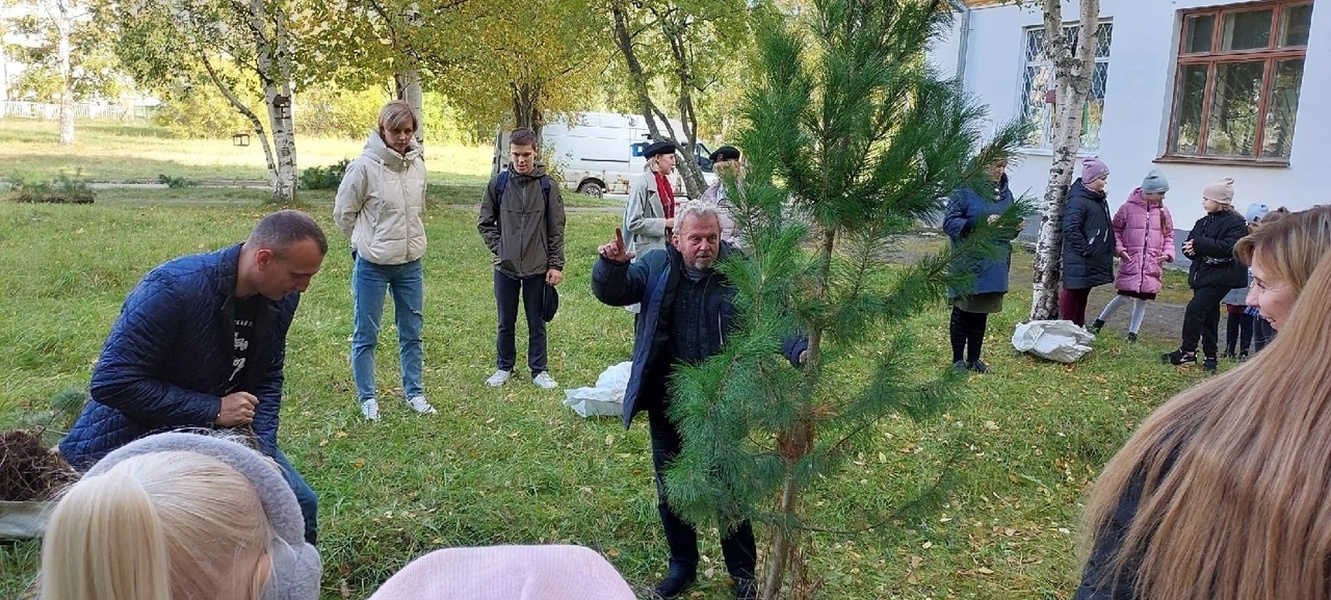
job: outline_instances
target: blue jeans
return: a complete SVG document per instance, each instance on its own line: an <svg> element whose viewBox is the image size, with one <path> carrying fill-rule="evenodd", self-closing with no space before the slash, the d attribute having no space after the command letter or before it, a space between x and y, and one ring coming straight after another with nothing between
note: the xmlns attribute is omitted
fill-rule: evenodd
<svg viewBox="0 0 1331 600"><path fill-rule="evenodd" d="M543 311L545 284L545 273L515 279L495 269L494 274L494 293L497 305L497 318L498 322L496 339L497 369L510 371L514 368L516 359L515 328L520 294L528 328L528 367L532 378L547 370L547 355L546 324L542 317Z"/></svg>
<svg viewBox="0 0 1331 600"><path fill-rule="evenodd" d="M423 394L423 351L422 342L424 287L421 259L398 265L379 265L357 257L352 276L352 288L354 307L354 328L351 352L351 363L359 401L376 398L374 352L379 337L385 294L390 291L394 302L394 314L398 334L403 392L407 399Z"/></svg>
<svg viewBox="0 0 1331 600"><path fill-rule="evenodd" d="M317 497L315 493L293 466L285 455L280 449L275 449L275 454L273 458L280 468L284 478L293 491L300 507L304 523L305 531L304 536L307 543L314 545L317 539Z"/></svg>

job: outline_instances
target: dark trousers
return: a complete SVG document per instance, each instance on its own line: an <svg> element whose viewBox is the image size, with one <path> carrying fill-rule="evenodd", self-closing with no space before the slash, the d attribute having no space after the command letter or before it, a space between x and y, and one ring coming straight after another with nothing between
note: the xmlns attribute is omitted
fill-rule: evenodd
<svg viewBox="0 0 1331 600"><path fill-rule="evenodd" d="M1228 311L1227 317L1226 344L1225 349L1226 353L1235 356L1248 354L1250 344L1253 338L1254 316L1245 313L1241 306L1239 311Z"/></svg>
<svg viewBox="0 0 1331 600"><path fill-rule="evenodd" d="M1224 286L1207 286L1194 289L1193 296L1185 308L1180 349L1185 353L1196 353L1199 337L1204 357L1216 359L1218 347L1218 327L1221 301L1231 288Z"/></svg>
<svg viewBox="0 0 1331 600"><path fill-rule="evenodd" d="M964 360L969 363L973 363L980 358L984 335L986 330L988 313L972 313L953 306L949 325L950 337L954 363Z"/></svg>
<svg viewBox="0 0 1331 600"><path fill-rule="evenodd" d="M494 294L497 306L498 320L496 340L497 369L512 371L516 362L515 327L520 293L528 329L528 365L532 378L547 370L547 349L546 324L542 317L544 297L545 275L541 274L519 278L511 277L495 269L494 274Z"/></svg>
<svg viewBox="0 0 1331 600"><path fill-rule="evenodd" d="M1084 325L1088 299L1092 288L1070 289L1065 288L1061 290L1059 301L1059 312L1062 319L1070 320L1080 326Z"/></svg>
<svg viewBox="0 0 1331 600"><path fill-rule="evenodd" d="M278 448L272 458L278 465L284 478L295 494L303 517L305 531L304 536L306 542L312 545L316 544L317 536L317 498L316 494L294 467L282 451Z"/></svg>
<svg viewBox="0 0 1331 600"><path fill-rule="evenodd" d="M1264 319L1260 317L1253 317L1254 324L1253 341L1253 352L1255 353L1261 350L1268 344L1272 342L1276 334L1276 330Z"/></svg>
<svg viewBox="0 0 1331 600"><path fill-rule="evenodd" d="M652 455L658 499L658 509L670 553L670 565L672 571L696 572L699 556L696 529L675 513L669 505L663 480L665 470L681 450L681 435L667 416L665 406L655 406L648 409ZM722 532L721 547L728 572L733 578L754 579L756 569L756 542L750 522L746 521L730 532Z"/></svg>

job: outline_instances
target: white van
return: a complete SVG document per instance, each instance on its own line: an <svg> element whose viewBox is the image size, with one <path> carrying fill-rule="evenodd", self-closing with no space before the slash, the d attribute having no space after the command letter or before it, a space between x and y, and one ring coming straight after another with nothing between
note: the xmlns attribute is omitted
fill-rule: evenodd
<svg viewBox="0 0 1331 600"><path fill-rule="evenodd" d="M605 195L627 195L632 182L643 173L645 162L641 152L649 143L649 134L641 115L593 112L573 113L571 122L556 121L545 125L542 131L542 154L549 163L547 169L561 174L563 188L598 197ZM508 166L508 131L503 130L496 137L492 174ZM711 152L699 142L695 156L708 184L715 180L709 156ZM684 186L677 169L671 176L674 188L684 197ZM676 132L683 130L678 122L672 120L671 124Z"/></svg>

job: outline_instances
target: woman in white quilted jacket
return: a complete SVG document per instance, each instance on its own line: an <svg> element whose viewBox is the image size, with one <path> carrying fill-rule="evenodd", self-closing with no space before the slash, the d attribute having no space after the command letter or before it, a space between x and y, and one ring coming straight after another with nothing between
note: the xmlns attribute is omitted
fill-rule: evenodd
<svg viewBox="0 0 1331 600"><path fill-rule="evenodd" d="M379 417L375 378L374 351L378 340L386 292L392 295L399 342L403 397L410 407L420 414L437 413L424 396L422 331L424 292L422 258L426 249L426 236L421 216L425 203L426 174L420 146L415 137L419 121L408 103L398 100L387 103L379 113L378 130L370 135L361 156L349 164L335 198L334 221L351 240L353 256L352 291L354 303L354 329L351 347L352 370L362 415L371 422Z"/></svg>

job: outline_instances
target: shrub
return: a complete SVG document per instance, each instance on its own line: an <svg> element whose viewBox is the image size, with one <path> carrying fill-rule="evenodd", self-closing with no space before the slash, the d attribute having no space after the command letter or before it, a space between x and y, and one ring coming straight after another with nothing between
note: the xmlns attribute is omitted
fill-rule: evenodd
<svg viewBox="0 0 1331 600"><path fill-rule="evenodd" d="M29 182L21 180L14 183L13 187L16 192L14 200L18 202L31 203L85 204L92 204L95 199L95 193L88 183L82 179L81 173L77 172L72 176L62 171L56 180L50 181Z"/></svg>
<svg viewBox="0 0 1331 600"><path fill-rule="evenodd" d="M351 161L350 159L344 159L331 165L323 167L311 167L304 170L299 177L299 185L300 189L313 190L334 189L338 187L345 174L347 168Z"/></svg>
<svg viewBox="0 0 1331 600"><path fill-rule="evenodd" d="M158 181L170 188L174 189L181 188L199 187L200 182L182 177L172 177L165 174L159 174Z"/></svg>

